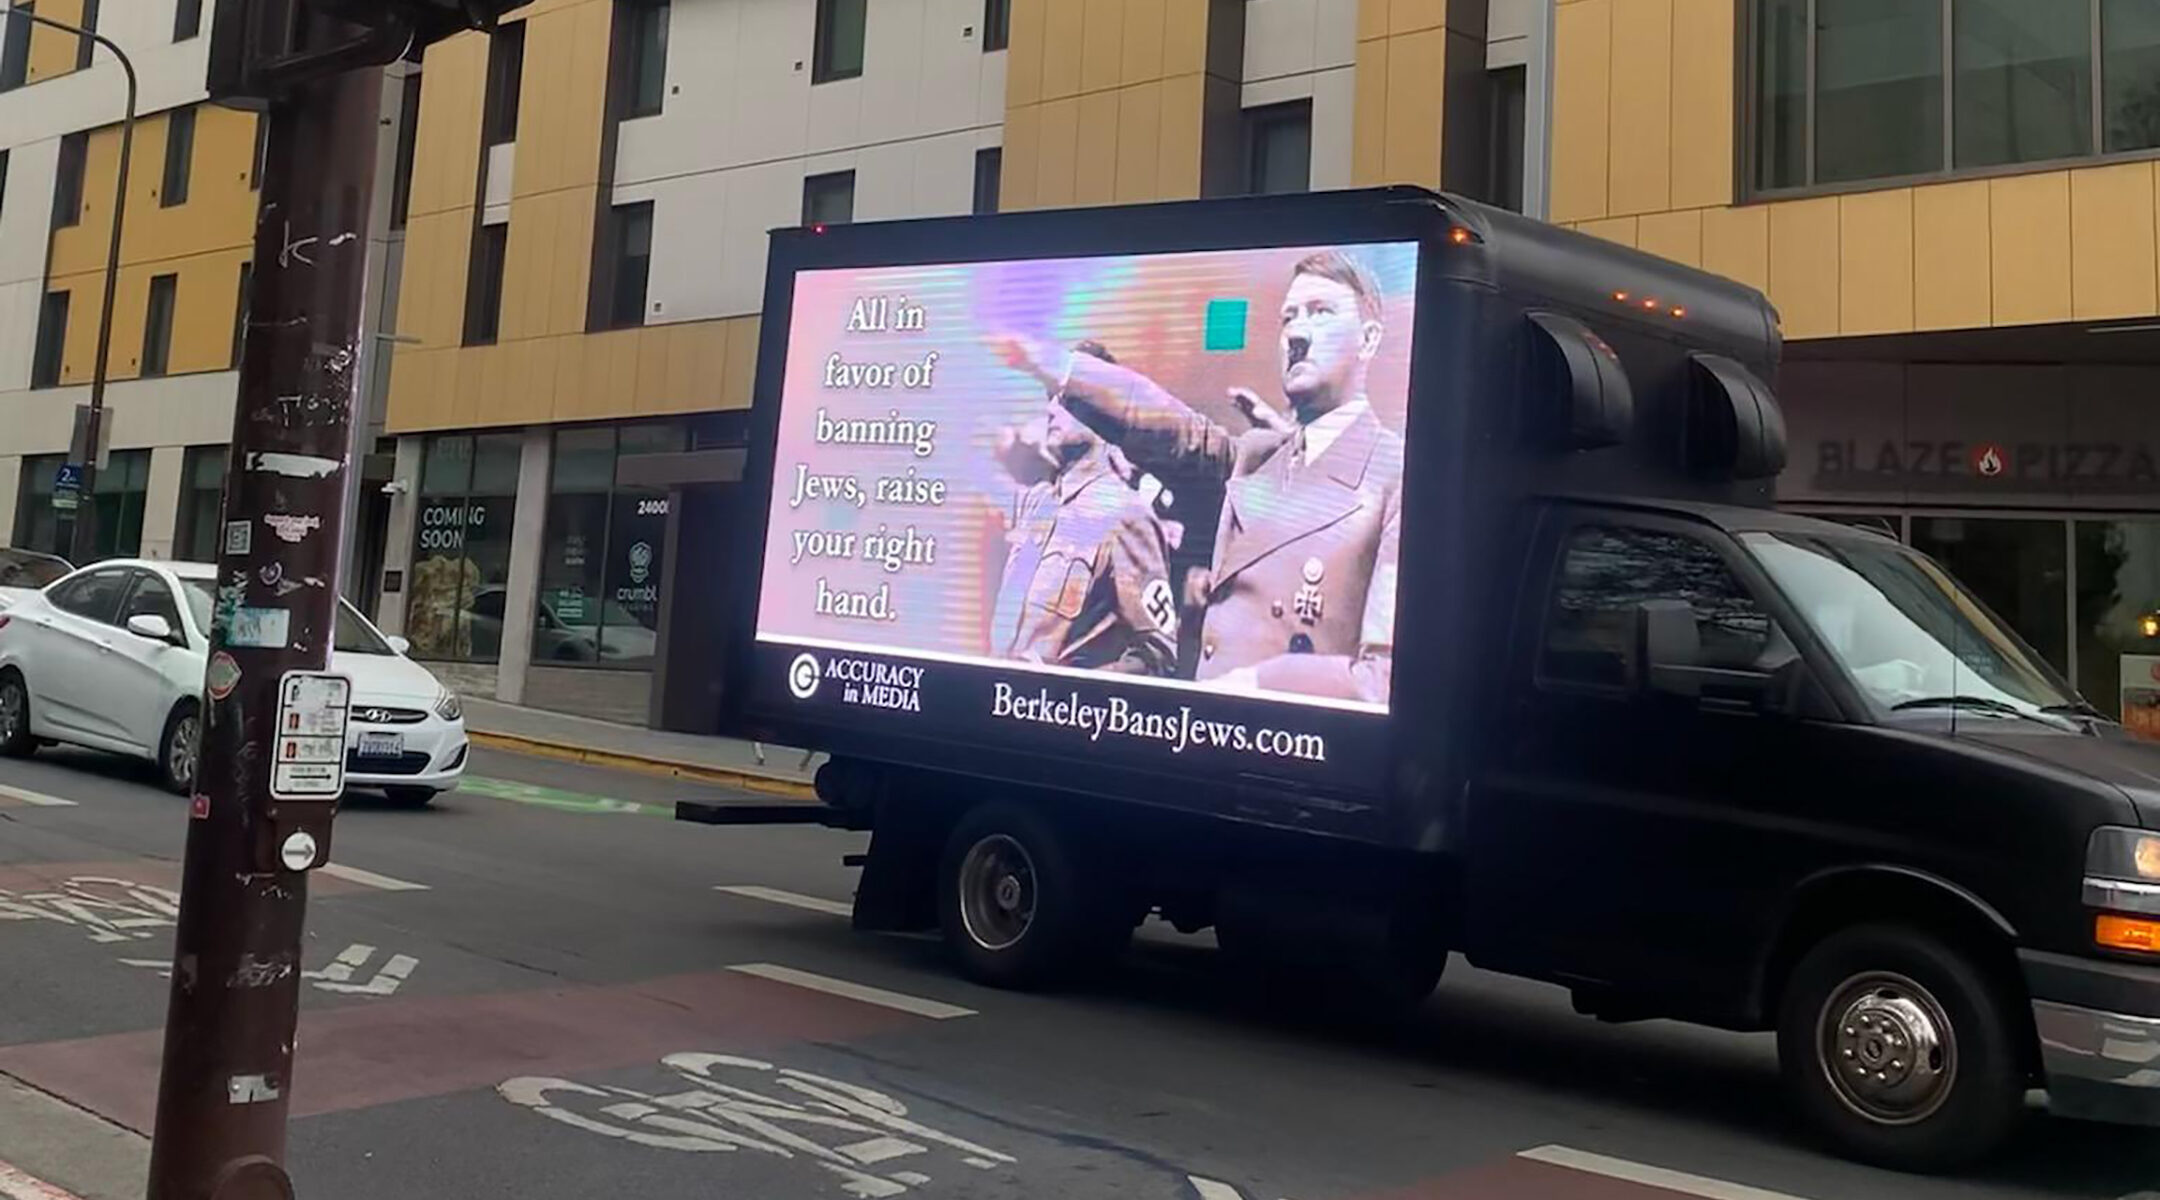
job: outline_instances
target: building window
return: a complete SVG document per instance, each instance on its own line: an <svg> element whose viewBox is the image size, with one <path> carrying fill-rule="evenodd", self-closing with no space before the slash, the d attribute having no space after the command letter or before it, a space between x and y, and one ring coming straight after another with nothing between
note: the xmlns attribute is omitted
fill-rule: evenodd
<svg viewBox="0 0 2160 1200"><path fill-rule="evenodd" d="M194 108L173 110L168 119L160 203L164 207L172 207L187 202L190 186L196 115Z"/></svg>
<svg viewBox="0 0 2160 1200"><path fill-rule="evenodd" d="M1910 522L1910 545L1937 560L2006 622L2037 652L2060 671L2069 667L2068 590L2069 555L2063 525L2059 520L1980 517L1915 517Z"/></svg>
<svg viewBox="0 0 2160 1200"><path fill-rule="evenodd" d="M499 333L507 243L508 224L504 222L480 227L475 234L471 251L463 339L465 345L491 344L496 341Z"/></svg>
<svg viewBox="0 0 2160 1200"><path fill-rule="evenodd" d="M660 114L664 106L668 37L671 9L666 0L618 0L619 43L623 48L617 78L619 112L626 119Z"/></svg>
<svg viewBox="0 0 2160 1200"><path fill-rule="evenodd" d="M1311 125L1311 100L1301 100L1246 110L1247 190L1254 194L1272 194L1310 191Z"/></svg>
<svg viewBox="0 0 2160 1200"><path fill-rule="evenodd" d="M65 454L26 455L22 460L15 522L11 543L14 547L46 553L60 553L58 530L60 513L54 500L57 473L65 461ZM72 518L73 507L67 510Z"/></svg>
<svg viewBox="0 0 2160 1200"><path fill-rule="evenodd" d="M0 93L22 87L26 81L32 32L37 27L26 17L35 10L35 5L27 0L23 0L8 11L23 13L24 17L10 19L5 12L0 12Z"/></svg>
<svg viewBox="0 0 2160 1200"><path fill-rule="evenodd" d="M1526 162L1526 68L1518 66L1492 71L1491 175L1489 193L1493 203L1510 211L1523 211L1523 193Z"/></svg>
<svg viewBox="0 0 2160 1200"><path fill-rule="evenodd" d="M2101 0L2101 22L2104 149L2112 153L2160 148L2160 9L2146 0Z"/></svg>
<svg viewBox="0 0 2160 1200"><path fill-rule="evenodd" d="M96 532L92 545L92 561L103 558L133 556L139 553L146 500L150 450L113 451L96 475L93 495L87 500L96 510ZM67 556L71 548L59 539L73 540L73 518L61 529L56 515L49 552ZM61 455L54 455L52 466L41 471L46 497L43 507L52 511L51 494ZM47 549L46 545L36 545L29 548Z"/></svg>
<svg viewBox="0 0 2160 1200"><path fill-rule="evenodd" d="M985 52L1006 50L1009 44L1011 0L985 0L982 36L982 47Z"/></svg>
<svg viewBox="0 0 2160 1200"><path fill-rule="evenodd" d="M525 40L525 22L502 23L491 36L488 53L486 87L483 108L483 144L492 146L515 141L517 134Z"/></svg>
<svg viewBox="0 0 2160 1200"><path fill-rule="evenodd" d="M980 150L976 153L972 213L976 215L987 215L998 212L1001 185L1002 149L993 147Z"/></svg>
<svg viewBox="0 0 2160 1200"><path fill-rule="evenodd" d="M46 388L57 386L61 380L69 314L71 293L66 290L46 293L41 307L32 367L31 387Z"/></svg>
<svg viewBox="0 0 2160 1200"><path fill-rule="evenodd" d="M139 369L140 376L146 378L166 375L169 365L178 276L176 274L165 274L151 278L145 314L144 336Z"/></svg>
<svg viewBox="0 0 2160 1200"><path fill-rule="evenodd" d="M617 465L622 456L683 451L688 441L682 426L666 424L560 430L557 434L532 647L533 662L650 668L657 641L659 603L669 499L666 492L616 485Z"/></svg>
<svg viewBox="0 0 2160 1200"><path fill-rule="evenodd" d="M252 280L252 262L243 262L239 268L235 308L229 360L230 368L236 370L241 367L247 336Z"/></svg>
<svg viewBox="0 0 2160 1200"><path fill-rule="evenodd" d="M2138 0L1754 0L1750 7L1750 181L1757 192L1934 176L2027 163L2061 162L2160 146L2160 9Z"/></svg>
<svg viewBox="0 0 2160 1200"><path fill-rule="evenodd" d="M2152 669L2160 660L2160 520L2080 520L2075 523L2077 676L2079 690L2091 703L2145 737L2160 742L2160 676ZM2126 660L2143 670L2122 671Z"/></svg>
<svg viewBox="0 0 2160 1200"><path fill-rule="evenodd" d="M392 196L389 220L391 229L405 229L408 224L415 156L421 85L421 74L412 70L402 79L398 132L395 152Z"/></svg>
<svg viewBox="0 0 2160 1200"><path fill-rule="evenodd" d="M866 32L867 0L817 0L813 76L812 83L817 84L857 77L863 73Z"/></svg>
<svg viewBox="0 0 2160 1200"><path fill-rule="evenodd" d="M191 39L199 35L202 11L202 0L178 0L176 7L173 41L178 42Z"/></svg>
<svg viewBox="0 0 2160 1200"><path fill-rule="evenodd" d="M212 561L219 555L218 528L228 464L228 446L189 447L184 456L174 551L175 558L185 561Z"/></svg>
<svg viewBox="0 0 2160 1200"><path fill-rule="evenodd" d="M850 223L853 217L855 177L853 170L807 177L805 181L802 215L802 223L809 227Z"/></svg>
<svg viewBox="0 0 2160 1200"><path fill-rule="evenodd" d="M78 26L86 32L94 33L98 30L100 0L83 0ZM75 69L84 70L91 66L96 44L91 37L78 36Z"/></svg>
<svg viewBox="0 0 2160 1200"><path fill-rule="evenodd" d="M405 628L416 658L461 661L494 661L499 659L512 519L516 498L522 434L442 435L428 438L424 449L414 547L410 563Z"/></svg>
<svg viewBox="0 0 2160 1200"><path fill-rule="evenodd" d="M64 135L59 145L54 198L53 224L57 228L73 227L81 222L89 136L85 131Z"/></svg>
<svg viewBox="0 0 2160 1200"><path fill-rule="evenodd" d="M612 208L604 245L606 253L601 272L596 327L604 329L632 327L644 324L653 236L653 204L649 201Z"/></svg>
<svg viewBox="0 0 2160 1200"><path fill-rule="evenodd" d="M248 179L250 190L259 190L263 172L267 159L270 124L267 112L255 114L253 122L253 147Z"/></svg>

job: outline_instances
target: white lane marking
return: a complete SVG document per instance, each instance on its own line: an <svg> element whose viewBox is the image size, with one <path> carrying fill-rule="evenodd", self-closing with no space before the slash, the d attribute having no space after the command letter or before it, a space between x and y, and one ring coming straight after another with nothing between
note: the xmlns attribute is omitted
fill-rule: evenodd
<svg viewBox="0 0 2160 1200"><path fill-rule="evenodd" d="M339 863L329 863L317 868L321 872L361 885L388 891L430 890L428 885L408 881Z"/></svg>
<svg viewBox="0 0 2160 1200"><path fill-rule="evenodd" d="M11 798L32 806L45 807L76 807L78 802L7 785L0 785L0 796Z"/></svg>
<svg viewBox="0 0 2160 1200"><path fill-rule="evenodd" d="M417 967L417 958L402 954L392 955L372 979L364 983L350 983L356 970L362 969L377 951L375 947L363 944L352 944L337 956L331 964L318 971L302 971L302 978L310 980L316 989L334 993L384 996L393 995Z"/></svg>
<svg viewBox="0 0 2160 1200"><path fill-rule="evenodd" d="M851 917L853 910L850 904L778 889L753 885L718 885L715 890L746 898L791 906L834 916Z"/></svg>
<svg viewBox="0 0 2160 1200"><path fill-rule="evenodd" d="M974 1010L768 963L730 965L732 971L935 1019L941 1020L976 1015Z"/></svg>
<svg viewBox="0 0 2160 1200"><path fill-rule="evenodd" d="M1517 1157L1620 1180L1668 1190L1711 1200L1801 1200L1791 1195L1605 1156L1558 1145L1548 1145L1519 1152Z"/></svg>
<svg viewBox="0 0 2160 1200"><path fill-rule="evenodd" d="M9 1200L79 1200L74 1194L19 1170L4 1162L0 1162L0 1197L5 1197Z"/></svg>
<svg viewBox="0 0 2160 1200"><path fill-rule="evenodd" d="M1244 1200L1242 1194L1233 1186L1217 1181L1188 1175L1188 1180L1201 1200Z"/></svg>
<svg viewBox="0 0 2160 1200"><path fill-rule="evenodd" d="M172 964L170 960L153 959L121 958L117 960L123 965L154 970L162 978L170 979L172 971Z"/></svg>

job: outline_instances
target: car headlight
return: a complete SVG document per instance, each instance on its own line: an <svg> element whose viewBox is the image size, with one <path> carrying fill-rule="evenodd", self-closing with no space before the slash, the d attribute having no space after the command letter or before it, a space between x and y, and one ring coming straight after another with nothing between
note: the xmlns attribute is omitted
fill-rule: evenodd
<svg viewBox="0 0 2160 1200"><path fill-rule="evenodd" d="M2160 834L2126 827L2105 827L2095 830L2089 842L2083 890L2085 904L2106 911L2095 922L2095 941L2106 948L2144 953L2160 953L2160 922L2122 914L2141 914L2145 917L2160 916Z"/></svg>
<svg viewBox="0 0 2160 1200"><path fill-rule="evenodd" d="M434 705L434 710L438 716L447 721L457 721L462 719L462 704L459 696L451 690L444 689Z"/></svg>

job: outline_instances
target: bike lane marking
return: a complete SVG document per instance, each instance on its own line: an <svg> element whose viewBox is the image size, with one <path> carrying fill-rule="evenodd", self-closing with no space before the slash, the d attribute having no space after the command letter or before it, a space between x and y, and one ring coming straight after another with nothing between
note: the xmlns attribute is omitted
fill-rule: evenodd
<svg viewBox="0 0 2160 1200"><path fill-rule="evenodd" d="M937 1020L944 1020L977 1015L975 1010L769 963L731 965L727 970Z"/></svg>
<svg viewBox="0 0 2160 1200"><path fill-rule="evenodd" d="M1554 1144L1518 1152L1517 1158L1709 1200L1801 1200L1792 1195L1607 1156Z"/></svg>
<svg viewBox="0 0 2160 1200"><path fill-rule="evenodd" d="M327 875L367 887L387 891L413 891L430 890L429 885L404 880L345 864L332 862L317 868L317 875Z"/></svg>
<svg viewBox="0 0 2160 1200"><path fill-rule="evenodd" d="M613 814L673 816L673 805L650 804L604 797L536 784L467 775L461 779L457 791L517 803L581 814Z"/></svg>
<svg viewBox="0 0 2160 1200"><path fill-rule="evenodd" d="M714 890L744 898L794 907L833 916L852 917L853 908L851 904L784 890L754 885L716 885Z"/></svg>

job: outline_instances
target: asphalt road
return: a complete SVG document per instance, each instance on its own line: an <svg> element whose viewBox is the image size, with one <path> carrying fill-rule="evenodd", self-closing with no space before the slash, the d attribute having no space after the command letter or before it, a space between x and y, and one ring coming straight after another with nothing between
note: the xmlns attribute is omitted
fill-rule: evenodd
<svg viewBox="0 0 2160 1200"><path fill-rule="evenodd" d="M385 1196L642 1197L1188 1197L1257 1200L1642 1200L1691 1194L1736 1200L1908 1200L2128 1196L2160 1186L2160 1136L2031 1117L2009 1155L1970 1179L1916 1181L1824 1158L1789 1128L1767 1042L1656 1022L1607 1027L1570 1014L1564 993L1453 966L1440 992L1409 1028L1370 1034L1283 1011L1216 970L1211 942L1148 927L1123 971L1086 992L1044 996L981 990L948 973L932 940L853 935L843 915L863 837L811 828L715 829L668 820L672 799L722 789L477 751L468 788L418 812L353 797L336 827L337 873L314 878L289 1163L308 1200L372 1200ZM0 1071L141 1131L149 1128L185 803L150 787L148 771L88 753L49 752L1 768L0 877Z"/></svg>

